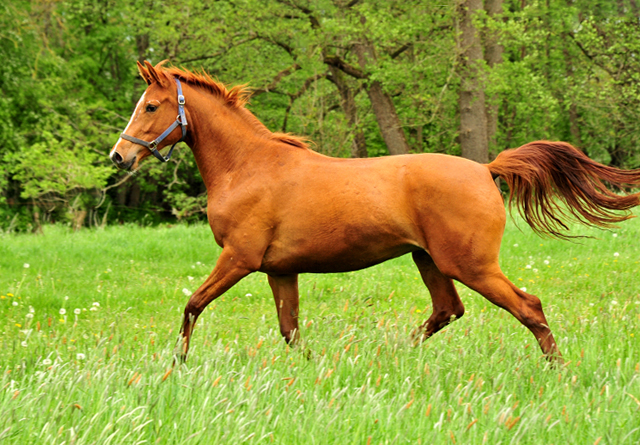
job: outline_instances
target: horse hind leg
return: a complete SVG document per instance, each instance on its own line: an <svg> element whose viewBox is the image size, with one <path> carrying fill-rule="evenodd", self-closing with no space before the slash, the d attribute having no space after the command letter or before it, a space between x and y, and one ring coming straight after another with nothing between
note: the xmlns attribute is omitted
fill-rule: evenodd
<svg viewBox="0 0 640 445"><path fill-rule="evenodd" d="M482 274L474 273L461 277L460 281L482 295L494 304L508 311L533 333L547 359L563 363L562 357L548 324L539 298L520 289L507 278L496 265L497 270L492 273L486 273Z"/></svg>
<svg viewBox="0 0 640 445"><path fill-rule="evenodd" d="M433 306L433 311L429 319L416 330L413 334L416 341L424 341L453 321L463 316L465 311L464 306L456 290L452 279L443 275L434 262L429 254L424 251L418 251L413 253L413 259L419 270L423 281L430 292Z"/></svg>

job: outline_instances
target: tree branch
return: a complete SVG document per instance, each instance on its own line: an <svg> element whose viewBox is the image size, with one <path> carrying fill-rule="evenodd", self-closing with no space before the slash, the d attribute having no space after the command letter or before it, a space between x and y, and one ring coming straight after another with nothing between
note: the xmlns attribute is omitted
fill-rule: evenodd
<svg viewBox="0 0 640 445"><path fill-rule="evenodd" d="M401 54L408 49L412 47L413 43L412 42L408 42L403 45L391 53L390 56L393 59L397 58Z"/></svg>
<svg viewBox="0 0 640 445"><path fill-rule="evenodd" d="M178 63L189 63L197 61L205 60L219 57L227 53L231 49L256 39L260 37L256 34L252 33L249 37L233 43L215 53L208 55L204 55L195 57L188 59L182 60L178 59Z"/></svg>
<svg viewBox="0 0 640 445"><path fill-rule="evenodd" d="M369 76L361 70L347 63L337 56L325 56L324 63L328 65L333 66L339 69L353 77L360 79L365 79Z"/></svg>
<svg viewBox="0 0 640 445"><path fill-rule="evenodd" d="M305 14L309 19L311 23L312 28L316 29L320 29L320 24L316 17L313 15L313 11L303 6L297 4L292 1L286 0L276 0L280 3L297 9Z"/></svg>
<svg viewBox="0 0 640 445"><path fill-rule="evenodd" d="M302 68L297 63L279 72L273 79L266 87L253 90L252 96L254 97L260 94L267 92L276 88L279 83L284 77L288 76L294 72Z"/></svg>

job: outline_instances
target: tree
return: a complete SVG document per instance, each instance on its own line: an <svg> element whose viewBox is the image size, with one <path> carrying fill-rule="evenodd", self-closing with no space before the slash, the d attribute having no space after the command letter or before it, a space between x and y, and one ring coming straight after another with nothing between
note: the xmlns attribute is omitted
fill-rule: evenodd
<svg viewBox="0 0 640 445"><path fill-rule="evenodd" d="M460 119L460 141L462 156L481 163L488 163L488 151L487 120L482 62L484 58L480 34L474 23L474 19L483 6L481 0L466 0L460 4L460 29L459 48L461 60L460 65L460 75L461 79L459 97Z"/></svg>

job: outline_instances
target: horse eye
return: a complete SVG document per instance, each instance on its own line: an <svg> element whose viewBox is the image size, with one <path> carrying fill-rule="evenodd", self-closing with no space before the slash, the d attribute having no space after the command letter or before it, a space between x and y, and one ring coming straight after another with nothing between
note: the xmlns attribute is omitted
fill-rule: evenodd
<svg viewBox="0 0 640 445"><path fill-rule="evenodd" d="M146 107L146 111L150 113L154 112L156 111L158 107L156 105L148 104Z"/></svg>

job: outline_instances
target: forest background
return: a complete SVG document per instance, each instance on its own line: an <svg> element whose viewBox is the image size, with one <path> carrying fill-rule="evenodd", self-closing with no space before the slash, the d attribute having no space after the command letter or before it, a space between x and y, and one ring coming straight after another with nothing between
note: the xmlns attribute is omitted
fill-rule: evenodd
<svg viewBox="0 0 640 445"><path fill-rule="evenodd" d="M227 85L247 84L255 90L249 109L272 130L308 136L317 151L333 156L357 157L426 152L448 153L486 163L503 150L539 139L562 140L575 144L598 162L625 168L640 168L640 9L636 0L425 0L227 0L213 1L191 0L8 0L0 5L0 230L6 231L37 231L47 222L66 223L76 228L134 221L151 224L161 221L192 221L206 218L206 193L189 148L182 144L167 165L150 160L134 175L117 171L107 156L146 85L137 73L135 60L163 61L192 70L204 70Z"/></svg>

